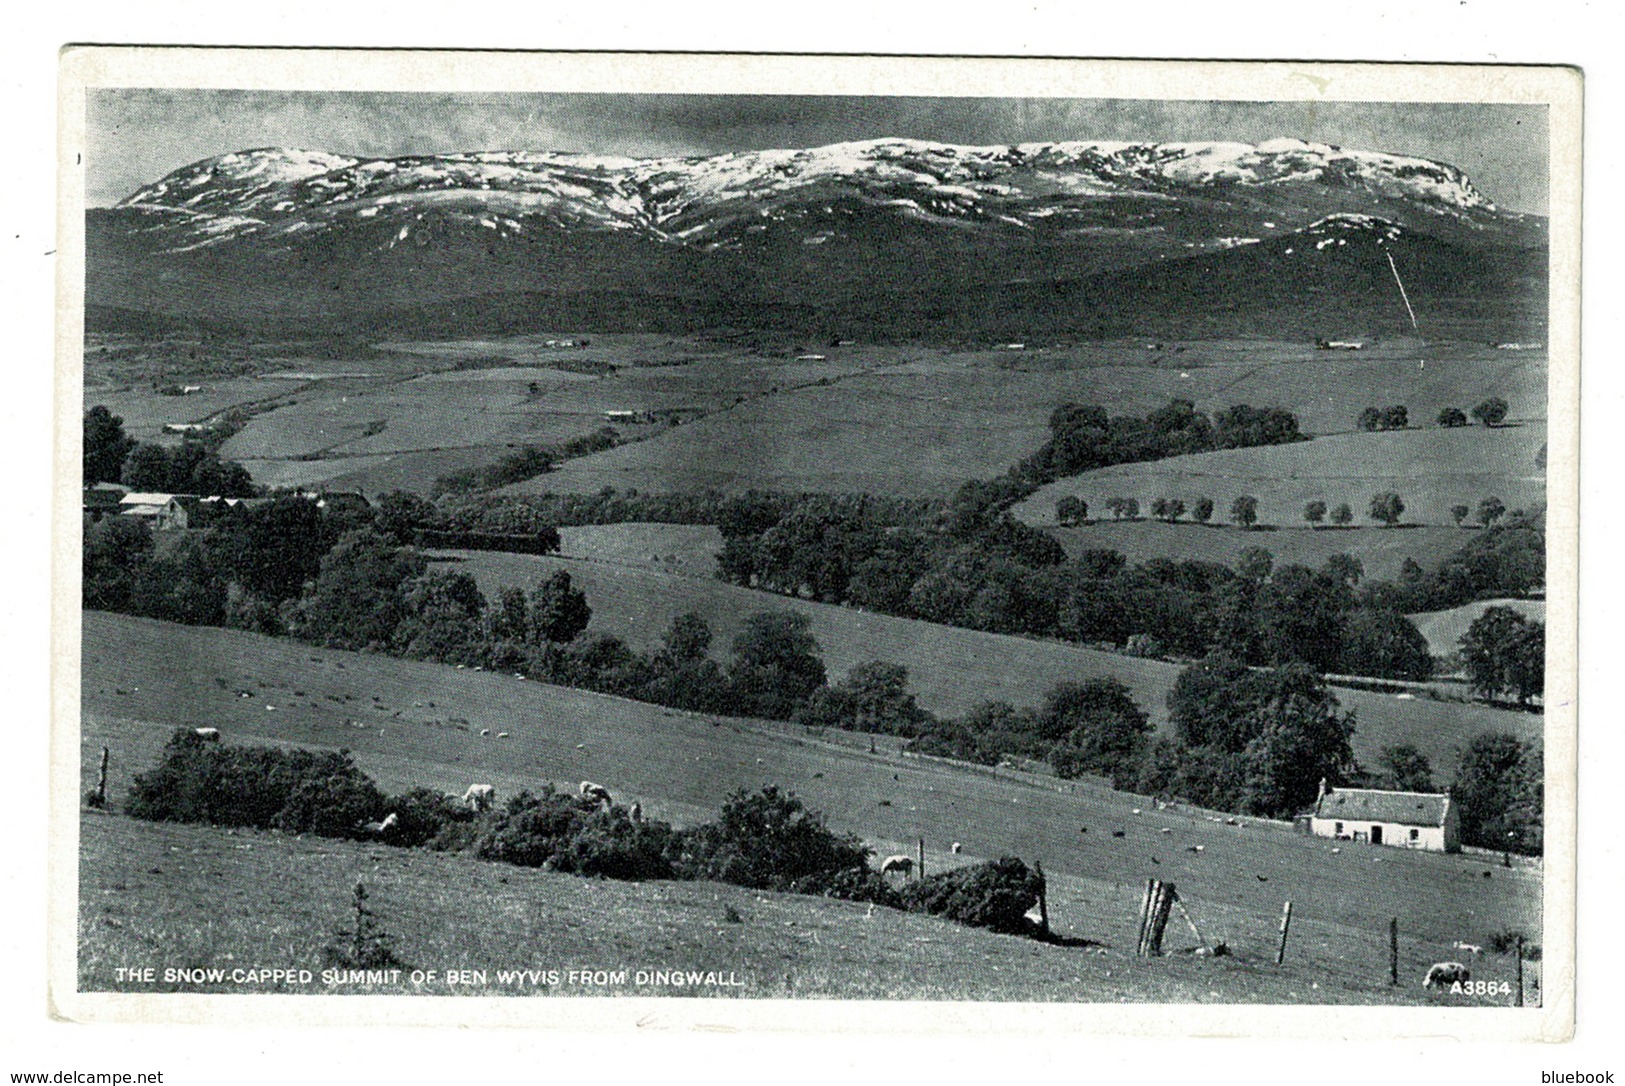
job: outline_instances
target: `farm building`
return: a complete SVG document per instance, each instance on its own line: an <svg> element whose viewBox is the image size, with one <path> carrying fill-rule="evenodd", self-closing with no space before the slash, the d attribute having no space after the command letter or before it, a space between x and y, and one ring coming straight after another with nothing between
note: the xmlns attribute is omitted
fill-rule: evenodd
<svg viewBox="0 0 1625 1086"><path fill-rule="evenodd" d="M1330 789L1323 786L1310 820L1310 832L1318 836L1434 851L1455 851L1459 848L1458 813L1448 794L1390 791L1371 789Z"/></svg>

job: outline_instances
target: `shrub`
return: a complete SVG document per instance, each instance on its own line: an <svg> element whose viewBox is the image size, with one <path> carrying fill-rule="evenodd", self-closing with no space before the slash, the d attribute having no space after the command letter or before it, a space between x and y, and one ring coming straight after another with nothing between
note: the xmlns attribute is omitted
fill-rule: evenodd
<svg viewBox="0 0 1625 1086"><path fill-rule="evenodd" d="M405 968L406 964L396 954L393 936L384 929L373 912L365 904L367 895L364 885L358 882L354 888L351 907L354 915L354 926L348 929L341 928L335 934L335 940L322 948L323 965L329 967L368 969Z"/></svg>
<svg viewBox="0 0 1625 1086"><path fill-rule="evenodd" d="M1006 933L1026 933L1030 925L1025 914L1035 906L1043 886L1043 879L1017 858L1007 857L998 860L951 870L909 883L899 891L899 897L907 910L942 916L958 922Z"/></svg>
<svg viewBox="0 0 1625 1086"><path fill-rule="evenodd" d="M1492 933L1486 939L1487 946L1495 953L1504 955L1514 953L1517 947L1519 938L1523 939L1523 956L1525 960L1536 961L1541 960L1541 948L1539 944L1531 942L1526 933L1516 928L1507 927Z"/></svg>
<svg viewBox="0 0 1625 1086"><path fill-rule="evenodd" d="M792 892L870 903L896 908L901 907L902 901L898 891L889 885L881 874L864 865L831 872L826 872L805 876L791 884L789 888Z"/></svg>
<svg viewBox="0 0 1625 1086"><path fill-rule="evenodd" d="M313 832L347 837L354 827L339 825L341 817L364 821L377 818L384 799L346 752L318 752L265 747L227 746L207 742L188 729L178 729L165 747L160 764L148 773L138 775L132 784L126 811L133 816L158 821L199 822L260 828L294 827L294 832ZM340 804L339 813L331 817L316 810L329 799Z"/></svg>
<svg viewBox="0 0 1625 1086"><path fill-rule="evenodd" d="M623 879L668 878L674 873L668 856L676 847L670 826L659 822L634 822L624 807L601 808L596 802L558 791L548 784L539 796L525 791L511 799L506 807L481 819L471 847L477 856L527 867L542 867L575 874Z"/></svg>
<svg viewBox="0 0 1625 1086"><path fill-rule="evenodd" d="M364 824L381 818L385 797L372 781L348 765L342 767L329 775L307 777L292 789L282 808L271 818L271 828L287 833L309 833L326 837L365 837Z"/></svg>
<svg viewBox="0 0 1625 1086"><path fill-rule="evenodd" d="M472 832L475 815L451 797L435 789L419 787L388 800L384 808L397 816L397 823L383 838L390 844L411 847L429 844L439 839L452 827L466 827Z"/></svg>
<svg viewBox="0 0 1625 1086"><path fill-rule="evenodd" d="M807 809L794 793L768 786L753 794L742 789L730 795L723 805L719 821L698 826L678 836L674 855L679 873L686 878L708 878L760 889L786 889L809 876L828 875L866 864L869 852L855 836L838 834L826 828L821 813Z"/></svg>

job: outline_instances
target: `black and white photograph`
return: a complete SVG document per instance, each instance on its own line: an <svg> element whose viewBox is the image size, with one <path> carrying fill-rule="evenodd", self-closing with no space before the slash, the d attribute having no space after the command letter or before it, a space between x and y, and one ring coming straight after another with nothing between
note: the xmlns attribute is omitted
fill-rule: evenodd
<svg viewBox="0 0 1625 1086"><path fill-rule="evenodd" d="M65 52L61 160L73 264L62 285L58 425L78 457L58 463L57 583L52 1001L74 1020L182 1020L251 996L279 995L278 1012L545 1023L563 1013L810 1016L941 1009L937 1029L1044 1003L1059 1021L1169 1029L1263 1006L1292 1009L1256 1029L1307 1035L1368 1013L1390 1033L1562 1039L1573 1026L1579 75L1555 68L1183 65L817 57L734 65L670 56L626 77L626 57L507 55L473 80L454 56L355 54L355 66L267 56L258 81L209 53Z"/></svg>

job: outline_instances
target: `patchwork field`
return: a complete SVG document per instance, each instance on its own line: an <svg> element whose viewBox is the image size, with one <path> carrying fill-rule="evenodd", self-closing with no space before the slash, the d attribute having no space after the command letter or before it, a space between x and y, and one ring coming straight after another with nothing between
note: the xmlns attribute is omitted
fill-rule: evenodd
<svg viewBox="0 0 1625 1086"><path fill-rule="evenodd" d="M1043 443L1050 410L1068 401L1102 403L1115 413L1143 414L1179 396L1210 412L1241 402L1287 406L1310 433L1347 431L1362 407L1404 402L1417 422L1430 421L1442 406L1468 407L1491 393L1508 399L1515 419L1544 415L1544 352L1500 352L1478 345L1393 339L1354 353L1317 351L1308 343L1257 340L1148 344L1135 341L1038 346L1018 351L857 344L762 347L700 338L642 335L591 336L587 346L574 334L335 347L306 353L278 343L234 345L229 374L187 360L200 346L160 343L165 381L201 385L190 397L160 396L127 354L86 353L87 405L106 402L140 436L156 436L165 422L198 422L233 406L252 405L259 413L222 450L272 485L327 483L374 493L397 486L425 489L441 474L496 460L516 446L554 442L599 428L608 411L654 412L660 421L615 424L632 443L563 465L558 472L511 487L514 492L589 492L607 486L658 491L765 488L944 496L968 479L995 477ZM1375 472L1403 476L1405 449L1393 444L1381 450Z"/></svg>
<svg viewBox="0 0 1625 1086"><path fill-rule="evenodd" d="M1284 405L1296 413L1307 432L1349 431L1363 406L1404 402L1418 420L1431 420L1443 406L1461 406L1461 388L1501 395L1531 419L1544 415L1545 361L1534 352L1500 353L1481 347L1400 340L1354 355L1268 341L1163 344L1155 351L1136 343L1085 344L1012 352L985 351L931 352L829 385L812 385L761 398L642 444L610 450L572 462L557 472L510 488L511 492L590 492L606 486L655 490L767 488L944 496L966 480L994 477L1043 444L1052 408L1068 401L1103 403L1114 413L1144 414L1179 396L1211 412L1239 403Z"/></svg>
<svg viewBox="0 0 1625 1086"><path fill-rule="evenodd" d="M1280 529L1243 531L1227 524L1204 526L1187 523L1169 524L1155 520L1144 519L1135 521L1098 520L1084 526L1047 529L1073 557L1090 549L1116 550L1137 563L1159 558L1208 560L1232 565L1243 549L1260 546L1272 553L1276 566L1294 564L1317 568L1334 554L1350 554L1361 561L1366 579L1396 581L1405 558L1413 558L1426 569L1472 540L1471 528L1417 526L1401 530L1367 527L1338 530L1288 526Z"/></svg>
<svg viewBox="0 0 1625 1086"><path fill-rule="evenodd" d="M1214 521L1227 522L1232 501L1244 494L1256 497L1258 523L1284 527L1302 526L1304 505L1311 500L1349 504L1358 524L1374 524L1366 511L1374 493L1396 491L1404 502L1403 524L1454 525L1450 507L1460 503L1475 509L1482 498L1498 496L1510 510L1538 511L1545 506L1545 423L1532 421L1493 429L1476 426L1448 430L1435 427L1397 432L1340 434L1288 445L1226 450L1095 470L1049 484L1015 507L1015 516L1034 525L1054 524L1057 499L1074 495L1088 503L1092 518L1108 516L1105 503L1113 497L1135 498L1144 516L1157 497L1181 498L1189 509L1202 496L1215 502Z"/></svg>
<svg viewBox="0 0 1625 1086"><path fill-rule="evenodd" d="M675 616L690 611L705 617L715 636L713 651L722 658L745 617L760 610L793 610L807 615L832 681L842 678L853 666L874 659L905 664L920 704L941 716L961 715L980 703L998 699L1020 706L1036 705L1055 683L1110 675L1125 683L1158 728L1167 726L1166 698L1181 667L1176 664L1102 652L1066 644L973 631L773 595L716 581L588 560L483 552L436 552L476 578L488 599L509 584L531 588L555 569L567 569L593 609L592 631L613 634L643 652L655 647ZM1336 692L1343 705L1356 711L1355 755L1373 765L1382 746L1410 742L1429 757L1436 774L1447 779L1455 767L1458 750L1484 731L1497 730L1532 739L1542 734L1542 716L1470 704L1400 699L1386 694L1341 689Z"/></svg>
<svg viewBox="0 0 1625 1086"><path fill-rule="evenodd" d="M1545 604L1544 600L1503 599L1477 601L1454 609L1414 614L1410 617L1429 644L1429 652L1438 657L1458 652L1460 639L1472 624L1490 607L1505 607L1518 611L1528 619L1538 622L1545 622Z"/></svg>
<svg viewBox="0 0 1625 1086"><path fill-rule="evenodd" d="M101 746L110 747L114 798L153 760L174 726L219 726L229 743L267 742L345 749L388 790L417 784L459 791L471 780L490 781L503 792L592 778L656 816L682 823L711 817L729 791L772 783L792 788L839 827L886 851L926 838L928 868L1006 853L1042 861L1050 874L1052 915L1062 933L1105 943L1104 956L1083 947L1050 947L858 907L696 884L609 884L380 847L192 827L153 826L92 812L81 821L81 985L105 989L111 965L150 960L189 965L306 963L342 919L350 885L360 876L408 962L488 968L564 965L738 969L751 975L744 995L899 995L911 997L1404 1002L1458 1000L1419 989L1420 971L1459 938L1474 940L1512 924L1539 938L1540 865L1346 845L1296 835L1277 823L1215 824L1197 810L1149 811L1147 801L1082 782L1070 787L1037 777L823 744L790 728L682 713L498 675L328 650L248 634L84 613L82 768L89 786ZM1128 962L1138 895L1150 875L1175 881L1208 939L1227 941L1235 959ZM1284 970L1268 962L1281 900L1294 901L1293 941ZM1386 917L1400 919L1405 987L1386 987ZM1474 977L1510 979L1512 962L1487 956ZM502 726L510 740L479 739L479 726ZM740 926L720 921L728 903L744 917ZM877 968L876 961L918 961L918 968ZM957 861L945 847L957 839L966 849ZM1192 944L1170 927L1170 948Z"/></svg>

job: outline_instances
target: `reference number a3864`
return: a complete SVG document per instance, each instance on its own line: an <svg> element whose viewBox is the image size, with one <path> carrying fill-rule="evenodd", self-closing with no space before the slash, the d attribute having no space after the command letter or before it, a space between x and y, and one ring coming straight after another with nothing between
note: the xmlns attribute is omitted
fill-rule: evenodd
<svg viewBox="0 0 1625 1086"><path fill-rule="evenodd" d="M1499 995L1510 995L1512 991L1510 983L1506 981L1479 981L1469 980L1454 982L1450 988L1450 993L1454 995L1480 996Z"/></svg>

